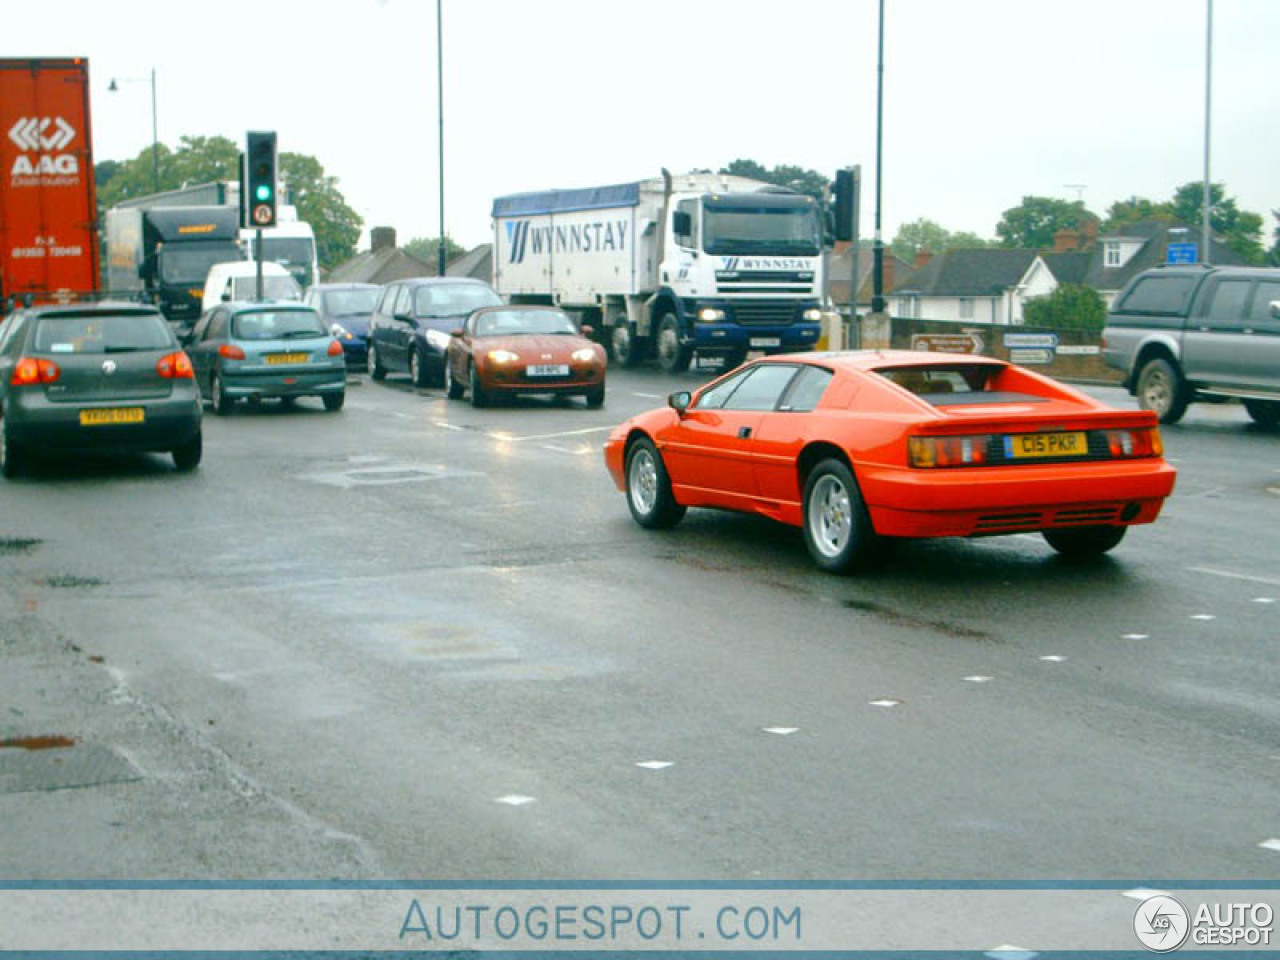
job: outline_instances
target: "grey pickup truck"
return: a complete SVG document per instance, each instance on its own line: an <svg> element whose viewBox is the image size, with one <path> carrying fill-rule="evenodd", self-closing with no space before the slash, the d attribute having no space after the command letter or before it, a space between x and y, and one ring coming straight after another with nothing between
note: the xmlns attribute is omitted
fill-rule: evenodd
<svg viewBox="0 0 1280 960"><path fill-rule="evenodd" d="M1155 268L1137 275L1117 298L1107 315L1102 348L1103 361L1125 373L1125 385L1143 408L1154 411L1162 423L1177 423L1190 403L1198 399L1239 398L1254 421L1269 428L1280 424L1280 269L1188 266Z"/></svg>

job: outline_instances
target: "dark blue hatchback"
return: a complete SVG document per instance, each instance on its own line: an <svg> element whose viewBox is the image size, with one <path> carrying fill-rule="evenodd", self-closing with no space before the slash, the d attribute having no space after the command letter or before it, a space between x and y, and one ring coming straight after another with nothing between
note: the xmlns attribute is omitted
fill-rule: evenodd
<svg viewBox="0 0 1280 960"><path fill-rule="evenodd" d="M388 372L407 371L416 386L443 386L445 357L453 330L460 328L473 311L484 307L501 306L503 301L490 285L480 280L457 277L433 277L402 280L386 285L379 296L370 325L368 344L367 369L373 379L382 380Z"/></svg>

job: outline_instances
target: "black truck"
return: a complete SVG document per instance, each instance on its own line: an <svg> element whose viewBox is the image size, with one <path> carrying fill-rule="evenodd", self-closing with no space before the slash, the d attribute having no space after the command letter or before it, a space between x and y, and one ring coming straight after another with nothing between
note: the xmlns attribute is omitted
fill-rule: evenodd
<svg viewBox="0 0 1280 960"><path fill-rule="evenodd" d="M144 207L122 205L107 211L107 284L113 296L142 296L158 306L172 325L190 326L200 313L206 277L212 264L246 259L238 240L239 223L234 207Z"/></svg>

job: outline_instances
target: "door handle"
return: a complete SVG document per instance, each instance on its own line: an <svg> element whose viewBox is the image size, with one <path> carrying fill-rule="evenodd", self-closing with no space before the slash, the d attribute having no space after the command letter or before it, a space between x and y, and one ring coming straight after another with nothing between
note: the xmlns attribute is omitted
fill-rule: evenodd
<svg viewBox="0 0 1280 960"><path fill-rule="evenodd" d="M742 426L738 428L737 434L738 438L745 439L750 437L752 428L748 426Z"/></svg>

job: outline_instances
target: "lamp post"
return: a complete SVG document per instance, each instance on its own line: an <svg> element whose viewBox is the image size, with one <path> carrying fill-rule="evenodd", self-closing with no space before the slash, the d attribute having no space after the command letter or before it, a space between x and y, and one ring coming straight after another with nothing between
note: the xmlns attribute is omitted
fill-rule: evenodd
<svg viewBox="0 0 1280 960"><path fill-rule="evenodd" d="M873 270L873 290L872 313L882 313L886 307L883 288L884 266L881 221L882 174L883 170L882 149L883 86L884 68L884 0L880 0L879 7L877 85L875 218L874 225Z"/></svg>
<svg viewBox="0 0 1280 960"><path fill-rule="evenodd" d="M444 137L443 92L442 29L442 0L437 0L437 19L438 115L439 134L438 138L439 197L438 276L445 276L447 263L444 204L445 199L444 186Z"/></svg>
<svg viewBox="0 0 1280 960"><path fill-rule="evenodd" d="M1211 263L1210 252L1211 232L1210 221L1211 199L1210 164L1211 98L1212 44L1213 0L1207 0L1205 72L1204 172L1202 207L1202 247L1200 261L1206 265Z"/></svg>
<svg viewBox="0 0 1280 960"><path fill-rule="evenodd" d="M118 82L133 82L150 83L151 91L152 120L152 144L153 186L154 192L159 192L160 187L158 147L156 83L156 72L153 66L149 78L134 78L130 77L112 78L108 90L116 93L119 89Z"/></svg>

